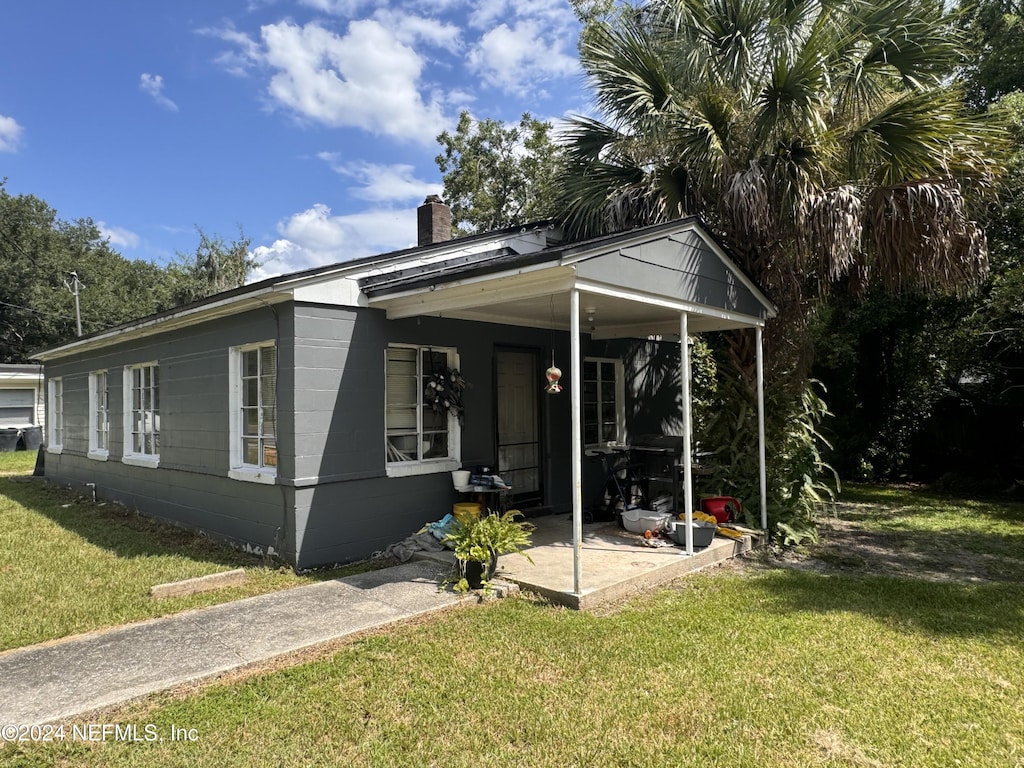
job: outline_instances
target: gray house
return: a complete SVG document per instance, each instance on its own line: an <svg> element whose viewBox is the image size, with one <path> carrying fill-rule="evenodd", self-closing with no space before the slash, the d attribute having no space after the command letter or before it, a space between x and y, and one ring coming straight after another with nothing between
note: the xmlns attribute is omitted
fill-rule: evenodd
<svg viewBox="0 0 1024 768"><path fill-rule="evenodd" d="M693 218L582 242L564 243L557 228L544 223L451 240L448 208L430 198L420 209L419 247L276 277L43 351L48 402L46 474L54 483L95 485L97 495L235 543L251 551L276 553L301 569L363 558L440 517L459 499L450 471L489 465L513 486L516 504L573 512L578 525L585 485L602 479L583 455L587 447L651 431L667 421L636 405L640 390L624 362L624 351L655 337L675 345L690 334L726 328L749 328L758 335L775 308ZM435 411L427 401L429 378L455 369L466 379L462 414ZM666 401L689 449L687 344L682 344L682 392ZM563 394L544 394L545 371L553 361L563 369Z"/></svg>

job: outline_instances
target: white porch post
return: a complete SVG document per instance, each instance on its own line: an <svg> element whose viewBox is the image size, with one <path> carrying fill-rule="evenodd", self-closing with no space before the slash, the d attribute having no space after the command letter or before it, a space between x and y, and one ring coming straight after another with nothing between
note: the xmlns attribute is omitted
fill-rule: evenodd
<svg viewBox="0 0 1024 768"><path fill-rule="evenodd" d="M687 555L693 555L693 532L692 525L693 517L692 452L691 384L691 371L688 332L688 315L684 311L680 316L681 378L683 422L683 454L685 522L685 551Z"/></svg>
<svg viewBox="0 0 1024 768"><path fill-rule="evenodd" d="M757 391L759 458L760 503L761 521L761 526L764 531L768 529L767 515L766 447L764 388L763 339L763 330L762 326L756 326L756 359Z"/></svg>
<svg viewBox="0 0 1024 768"><path fill-rule="evenodd" d="M579 288L573 287L570 292L570 346L571 356L570 380L571 414L571 445L573 556L573 591L575 595L582 595L582 566L581 557L582 535L582 424L581 412L582 388L581 384L582 372L579 311L580 303Z"/></svg>

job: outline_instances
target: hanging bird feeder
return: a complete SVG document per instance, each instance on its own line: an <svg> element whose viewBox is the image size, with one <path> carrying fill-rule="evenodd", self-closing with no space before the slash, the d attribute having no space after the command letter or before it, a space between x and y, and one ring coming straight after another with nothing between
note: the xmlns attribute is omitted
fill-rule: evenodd
<svg viewBox="0 0 1024 768"><path fill-rule="evenodd" d="M545 388L545 392L549 394L557 394L561 392L562 388L559 382L563 372L554 364L554 353L552 349L552 365L546 370L545 375L548 383Z"/></svg>

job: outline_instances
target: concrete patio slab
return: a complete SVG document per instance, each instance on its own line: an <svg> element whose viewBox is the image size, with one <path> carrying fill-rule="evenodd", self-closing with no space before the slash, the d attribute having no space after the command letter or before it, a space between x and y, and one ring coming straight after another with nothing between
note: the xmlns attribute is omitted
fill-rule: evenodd
<svg viewBox="0 0 1024 768"><path fill-rule="evenodd" d="M533 546L526 551L533 562L517 555L504 555L499 559L497 578L519 584L522 590L536 593L554 602L576 609L585 609L616 600L743 554L759 544L753 536L747 535L735 540L716 536L711 545L688 556L682 548L659 540L665 546L647 546L643 537L626 532L615 522L584 524L581 553L582 571L582 588L579 594L574 593L573 568L572 519L564 514L531 519L536 527L533 534ZM451 552L430 553L420 552L415 557L455 564Z"/></svg>

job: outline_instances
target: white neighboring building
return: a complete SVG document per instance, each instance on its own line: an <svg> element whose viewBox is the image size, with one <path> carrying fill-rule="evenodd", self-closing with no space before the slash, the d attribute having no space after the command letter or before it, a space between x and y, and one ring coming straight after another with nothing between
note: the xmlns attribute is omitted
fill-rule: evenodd
<svg viewBox="0 0 1024 768"><path fill-rule="evenodd" d="M0 428L34 426L45 427L45 396L43 366L34 364L14 364L0 363Z"/></svg>

